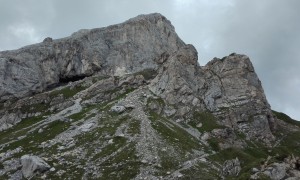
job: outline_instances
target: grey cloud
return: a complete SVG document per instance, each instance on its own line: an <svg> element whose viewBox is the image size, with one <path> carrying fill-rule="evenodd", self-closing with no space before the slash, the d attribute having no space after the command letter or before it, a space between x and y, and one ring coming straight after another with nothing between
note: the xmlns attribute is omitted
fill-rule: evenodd
<svg viewBox="0 0 300 180"><path fill-rule="evenodd" d="M214 57L222 57L232 52L243 53L250 57L263 84L268 99L273 109L285 112L300 121L300 79L299 75L300 63L300 55L299 51L300 43L300 25L299 21L300 13L300 0L292 0L285 1L277 0L266 0L262 1L256 0L249 1L233 0L220 1L212 0L94 0L77 1L73 0L54 0L50 1L30 0L1 0L0 15L0 50L19 48L25 45L37 42L48 36L55 38L65 37L80 29L100 27L122 22L139 14L145 14L155 12L159 12L171 20L178 34L185 42L195 45L199 53L199 61L202 66Z"/></svg>

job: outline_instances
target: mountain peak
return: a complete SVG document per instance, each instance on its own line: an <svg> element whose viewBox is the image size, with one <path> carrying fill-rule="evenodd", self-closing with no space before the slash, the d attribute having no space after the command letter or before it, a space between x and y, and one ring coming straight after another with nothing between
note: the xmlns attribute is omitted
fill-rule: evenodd
<svg viewBox="0 0 300 180"><path fill-rule="evenodd" d="M177 35L171 23L159 13L146 15L141 15L116 25L88 30L80 30L65 38L59 39L46 38L43 42L16 50L0 52L0 179L15 179L30 178L34 176L45 179L184 179L221 179L237 177L243 179L260 179L267 176L273 179L281 179L285 177L299 177L299 143L300 125L284 114L272 112L264 93L261 83L248 56L234 53L222 58L215 58L204 66L198 64L198 54L194 46L183 42Z"/></svg>

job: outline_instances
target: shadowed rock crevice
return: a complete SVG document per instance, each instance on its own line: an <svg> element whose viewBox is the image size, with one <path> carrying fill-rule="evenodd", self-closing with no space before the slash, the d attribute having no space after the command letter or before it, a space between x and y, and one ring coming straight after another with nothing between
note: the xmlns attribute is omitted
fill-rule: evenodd
<svg viewBox="0 0 300 180"><path fill-rule="evenodd" d="M80 75L76 75L76 76L67 77L63 77L59 78L59 82L58 85L61 84L65 84L69 82L74 82L80 80L81 80L87 77L87 76Z"/></svg>

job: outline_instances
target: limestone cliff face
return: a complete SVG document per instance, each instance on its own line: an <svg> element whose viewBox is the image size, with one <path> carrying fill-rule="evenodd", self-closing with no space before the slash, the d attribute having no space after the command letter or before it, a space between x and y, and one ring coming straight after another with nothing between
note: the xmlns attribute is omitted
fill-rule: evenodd
<svg viewBox="0 0 300 180"><path fill-rule="evenodd" d="M244 55L232 54L222 59L215 58L205 66L199 66L197 59L197 53L195 49L192 45L186 45L178 50L177 52L168 58L160 69L158 76L152 82L150 89L171 104L175 104L180 110L177 115L180 117L185 117L193 110L207 110L214 113L218 117L221 124L229 128L232 128L247 134L250 138L258 138L267 142L274 139L271 130L274 130L276 124L271 111L260 82L255 72L252 64L249 58Z"/></svg>
<svg viewBox="0 0 300 180"><path fill-rule="evenodd" d="M110 26L105 28L101 28L88 30L81 30L66 38L55 40L47 38L41 43L27 46L17 50L0 52L0 102L15 97L20 98L35 93L44 91L48 87L54 86L61 82L70 79L77 79L97 73L108 75L123 75L127 73L133 73L147 68L156 68L160 57L163 53L167 52L171 53L178 50L178 48L185 44L180 40L175 32L174 28L166 18L159 14L152 14L150 15L141 15L131 19L121 24Z"/></svg>
<svg viewBox="0 0 300 180"><path fill-rule="evenodd" d="M55 40L47 38L41 43L24 47L17 50L0 52L0 97L2 102L15 97L20 98L43 91L60 83L78 79L98 73L107 76L122 76L150 69L157 71L158 75L151 81L149 86L150 90L176 108L176 117L183 120L191 111L209 111L219 118L219 123L231 129L237 130L247 134L251 138L259 138L265 141L273 140L271 129L275 129L275 123L268 103L265 96L260 82L248 57L244 55L232 54L222 59L215 58L205 66L200 66L198 62L197 51L192 45L186 45L177 35L171 23L163 16L159 14L137 16L121 24L90 30L81 30L66 38ZM11 121L13 125L20 121L20 115L15 113L2 115L1 122Z"/></svg>

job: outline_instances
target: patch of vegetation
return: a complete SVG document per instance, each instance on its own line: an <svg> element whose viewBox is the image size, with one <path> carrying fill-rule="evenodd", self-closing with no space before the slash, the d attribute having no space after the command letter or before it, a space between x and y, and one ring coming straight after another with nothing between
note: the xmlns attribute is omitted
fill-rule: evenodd
<svg viewBox="0 0 300 180"><path fill-rule="evenodd" d="M207 141L212 149L212 150L216 151L220 151L221 150L219 145L220 141L220 140L214 137L212 137L207 140Z"/></svg>
<svg viewBox="0 0 300 180"><path fill-rule="evenodd" d="M198 163L191 167L191 168L180 171L184 176L181 179L187 180L196 179L211 180L220 179L220 178L218 174L220 173L214 169L210 168L207 164L200 162L198 162Z"/></svg>
<svg viewBox="0 0 300 180"><path fill-rule="evenodd" d="M52 98L61 94L66 98L67 98L67 99L72 97L79 92L87 88L81 85L76 85L76 86L72 88L68 87L66 87L60 90L56 90L51 92L50 95L51 99Z"/></svg>
<svg viewBox="0 0 300 180"><path fill-rule="evenodd" d="M217 153L213 155L209 156L209 159L218 163L222 164L227 160L238 158L241 164L242 169L240 173L239 177L242 177L246 179L249 179L251 170L253 167L259 167L261 163L262 162L268 157L267 152L265 148L254 148L248 147L250 148L241 149L235 148L231 148L220 151Z"/></svg>
<svg viewBox="0 0 300 180"><path fill-rule="evenodd" d="M102 80L107 79L111 76L109 76L103 75L105 76L100 76L94 77L92 78L92 82L95 83Z"/></svg>
<svg viewBox="0 0 300 180"><path fill-rule="evenodd" d="M128 94L134 91L136 89L134 88L130 87L126 89L124 93L118 95L116 98L112 99L112 101L121 99L127 96L127 94Z"/></svg>
<svg viewBox="0 0 300 180"><path fill-rule="evenodd" d="M106 161L100 165L103 170L102 173L103 173L101 178L104 179L133 179L139 173L139 169L141 164L137 156L136 157L135 147L133 143L130 143L123 149L114 156L110 158Z"/></svg>
<svg viewBox="0 0 300 180"><path fill-rule="evenodd" d="M298 131L296 132L288 132L290 133L285 132L285 135L282 137L281 135L281 143L277 146L274 148L272 148L272 155L276 156L280 159L282 159L287 156L293 154L296 156L300 156L300 141L299 143L300 132Z"/></svg>
<svg viewBox="0 0 300 180"><path fill-rule="evenodd" d="M171 144L179 149L184 154L186 153L184 152L189 152L193 149L201 149L201 145L199 141L187 132L181 128L175 125L165 118L161 116L154 112L150 112L149 120L150 118L152 125L152 126L157 132Z"/></svg>
<svg viewBox="0 0 300 180"><path fill-rule="evenodd" d="M42 133L38 133L37 130L28 134L27 135L24 139L18 140L10 144L2 150L6 151L9 149L14 149L21 146L23 149L22 153L18 155L20 156L24 154L29 154L31 153L36 154L36 153L41 151L41 149L37 147L43 142L45 141L53 138L60 133L66 130L70 125L70 123L68 123L60 121L55 121L50 123L49 123Z"/></svg>
<svg viewBox="0 0 300 180"><path fill-rule="evenodd" d="M6 179L9 179L9 176L7 174L3 174L2 177L0 174L0 179L4 179L2 180Z"/></svg>
<svg viewBox="0 0 300 180"><path fill-rule="evenodd" d="M217 122L217 120L213 114L209 112L199 112L195 111L193 115L193 119L189 122L188 123L188 124L197 129L201 132L208 132L214 129L221 128L223 128L223 126L219 125ZM197 126L200 122L202 125L201 127L197 127Z"/></svg>
<svg viewBox="0 0 300 180"><path fill-rule="evenodd" d="M84 108L79 112L71 115L67 117L70 118L76 121L79 120L80 120L86 117L87 113L96 108L98 106L96 105L90 105Z"/></svg>
<svg viewBox="0 0 300 180"><path fill-rule="evenodd" d="M237 131L236 130L234 131L236 135L239 139L244 140L246 139L246 136L243 132Z"/></svg>
<svg viewBox="0 0 300 180"><path fill-rule="evenodd" d="M124 146L126 143L126 139L121 137L114 137L113 139L113 143L111 144L109 144L105 147L97 154L91 159L93 160L97 160L97 159L105 157L110 155L115 152L120 148Z"/></svg>
<svg viewBox="0 0 300 180"><path fill-rule="evenodd" d="M175 169L177 169L181 162L183 157L174 157L174 154L171 154L167 151L161 151L163 150L159 151L159 156L161 159L161 163L160 172L157 174L158 176L165 175L167 171L171 171Z"/></svg>
<svg viewBox="0 0 300 180"><path fill-rule="evenodd" d="M148 107L150 103L154 103L153 102L158 104L162 107L166 106L165 105L165 103L163 99L159 97L155 98L148 98L147 101L147 105Z"/></svg>
<svg viewBox="0 0 300 180"><path fill-rule="evenodd" d="M76 145L79 146L85 146L88 150L88 154L92 154L96 150L92 148L89 148L94 144L98 146L100 140L101 141L108 141L107 139L103 137L104 134L109 136L113 136L116 130L122 123L126 123L129 119L129 116L122 116L124 117L116 118L103 118L99 120L100 126L92 130L92 131L81 134L76 137L77 139ZM113 143L109 144L105 147L92 158L93 160L97 160L98 158L102 158L109 155L115 151L126 143L126 139L121 137L114 137L113 139Z"/></svg>
<svg viewBox="0 0 300 180"><path fill-rule="evenodd" d="M133 135L140 134L140 122L138 120L134 119L130 119L129 125L128 126L127 133L133 136Z"/></svg>
<svg viewBox="0 0 300 180"><path fill-rule="evenodd" d="M155 78L157 74L157 73L158 72L153 69L146 69L144 70L136 73L133 75L142 75L143 76L145 80L149 80Z"/></svg>
<svg viewBox="0 0 300 180"><path fill-rule="evenodd" d="M13 128L10 128L1 132L0 133L0 144L2 144L6 143L9 139L14 140L12 139L17 139L18 137L23 135L26 134L27 130L23 130L23 129L43 120L42 114L41 116L33 117L24 119L20 122L12 127Z"/></svg>
<svg viewBox="0 0 300 180"><path fill-rule="evenodd" d="M199 150L199 151L203 150L203 146L198 140L183 129L183 128L179 127L167 119L152 111L151 110L149 118L151 121L151 125L157 132L167 143L166 147L170 146L174 148L174 151L176 158L172 157L175 155L167 151L159 151L159 155L161 159L161 165L160 172L156 175L165 175L166 171L171 171L178 168L181 163L191 158L194 154L193 150Z"/></svg>
<svg viewBox="0 0 300 180"><path fill-rule="evenodd" d="M39 112L43 113L47 111L48 111L48 110L50 106L50 105L51 104L47 103L42 102L42 103L35 104L22 106L20 109L22 113L34 113Z"/></svg>
<svg viewBox="0 0 300 180"><path fill-rule="evenodd" d="M281 112L279 112L272 110L273 114L274 115L279 119L285 121L287 123L298 126L299 128L300 126L300 121L297 121L291 118L287 115Z"/></svg>

